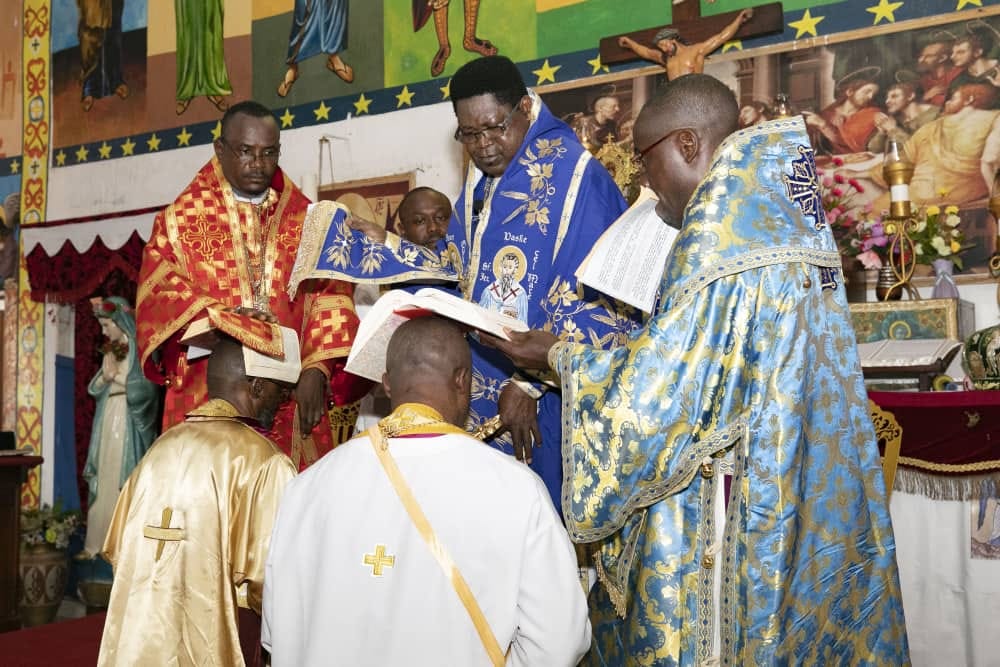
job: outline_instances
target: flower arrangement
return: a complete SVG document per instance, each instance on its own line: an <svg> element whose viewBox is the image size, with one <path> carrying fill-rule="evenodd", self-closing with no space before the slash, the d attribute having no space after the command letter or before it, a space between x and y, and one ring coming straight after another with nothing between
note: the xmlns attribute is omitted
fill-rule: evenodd
<svg viewBox="0 0 1000 667"><path fill-rule="evenodd" d="M30 546L35 545L49 545L57 549L64 549L68 547L70 538L80 526L80 512L63 510L58 502L55 506L44 505L39 509L22 509L21 516L20 535L22 544Z"/></svg>
<svg viewBox="0 0 1000 667"><path fill-rule="evenodd" d="M960 221L958 206L947 206L943 210L938 206L932 205L926 207L918 217L917 223L913 228L909 235L913 242L916 262L920 264L931 264L938 259L949 259L960 269L964 268L959 253L975 245L965 243L964 233L959 229Z"/></svg>
<svg viewBox="0 0 1000 667"><path fill-rule="evenodd" d="M857 179L844 177L841 173L828 174L821 169L816 169L820 181L821 201L829 224L841 254L846 257L854 257L867 269L880 269L887 256L890 245L890 239L880 219L871 217L872 209L870 204L859 206L855 198L864 193L864 187ZM834 167L844 166L843 160L836 156L831 159ZM856 212L860 209L860 215Z"/></svg>

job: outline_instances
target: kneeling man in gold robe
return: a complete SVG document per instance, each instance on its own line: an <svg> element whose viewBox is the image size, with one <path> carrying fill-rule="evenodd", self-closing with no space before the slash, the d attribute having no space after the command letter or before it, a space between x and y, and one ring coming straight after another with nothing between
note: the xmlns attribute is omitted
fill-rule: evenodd
<svg viewBox="0 0 1000 667"><path fill-rule="evenodd" d="M104 547L104 555L114 567L114 581L100 650L99 665L245 665L240 643L238 607L247 607L260 615L264 565L274 518L284 486L296 474L291 460L257 430L269 430L275 414L300 372L298 356L289 354L290 363L255 364L256 354L227 337L216 344L208 364L208 401L188 414L185 421L167 430L155 442L122 488Z"/></svg>

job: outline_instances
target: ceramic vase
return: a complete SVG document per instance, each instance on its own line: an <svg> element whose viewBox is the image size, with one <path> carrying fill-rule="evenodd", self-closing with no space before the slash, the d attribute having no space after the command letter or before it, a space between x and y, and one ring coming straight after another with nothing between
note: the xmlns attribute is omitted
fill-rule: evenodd
<svg viewBox="0 0 1000 667"><path fill-rule="evenodd" d="M890 265L886 264L879 269L875 290L877 299L880 301L901 299L902 293L902 286L892 286L898 281Z"/></svg>
<svg viewBox="0 0 1000 667"><path fill-rule="evenodd" d="M966 340L963 351L966 372L975 387L982 390L993 390L1000 389L1000 325L995 325L975 332Z"/></svg>
<svg viewBox="0 0 1000 667"><path fill-rule="evenodd" d="M22 622L25 627L32 627L52 622L55 618L65 593L68 575L68 556L65 550L55 548L47 544L41 545L21 545L19 569L21 586L20 591L20 610Z"/></svg>
<svg viewBox="0 0 1000 667"><path fill-rule="evenodd" d="M932 294L932 298L959 298L959 292L953 278L954 262L949 259L940 258L933 260L932 264L936 278Z"/></svg>

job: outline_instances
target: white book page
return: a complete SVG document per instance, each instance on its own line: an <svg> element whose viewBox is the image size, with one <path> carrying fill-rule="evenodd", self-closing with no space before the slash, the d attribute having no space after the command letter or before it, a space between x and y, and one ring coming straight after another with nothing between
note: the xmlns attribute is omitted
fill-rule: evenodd
<svg viewBox="0 0 1000 667"><path fill-rule="evenodd" d="M657 197L645 187L636 202L615 221L602 235L576 272L576 277L586 285L648 313L652 311L665 266L678 231L664 222L655 212Z"/></svg>
<svg viewBox="0 0 1000 667"><path fill-rule="evenodd" d="M425 288L414 294L401 290L392 290L381 296L361 321L345 367L348 372L380 382L385 371L385 359L388 343L392 334L401 324L409 319L405 310L424 309L504 339L508 338L503 328L519 331L529 330L526 324L497 312L490 311L476 304L433 288Z"/></svg>
<svg viewBox="0 0 1000 667"><path fill-rule="evenodd" d="M960 341L948 339L907 339L901 340L886 339L857 345L862 367L889 367L926 366L941 360L956 347L961 345Z"/></svg>

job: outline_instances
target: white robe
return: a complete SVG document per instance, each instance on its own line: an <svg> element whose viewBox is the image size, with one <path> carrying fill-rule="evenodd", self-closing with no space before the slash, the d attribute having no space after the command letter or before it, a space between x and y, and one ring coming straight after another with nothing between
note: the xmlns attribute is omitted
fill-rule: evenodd
<svg viewBox="0 0 1000 667"><path fill-rule="evenodd" d="M410 519L364 435L336 448L290 483L283 498L272 538L265 574L262 644L271 651L273 667L320 665L490 665L489 658L462 603ZM390 451L436 533L468 583L503 650L512 643L506 665L573 666L589 647L591 634L586 600L579 580L574 549L539 476L513 458L464 435L391 438ZM381 545L396 560L378 576L363 561Z"/></svg>

